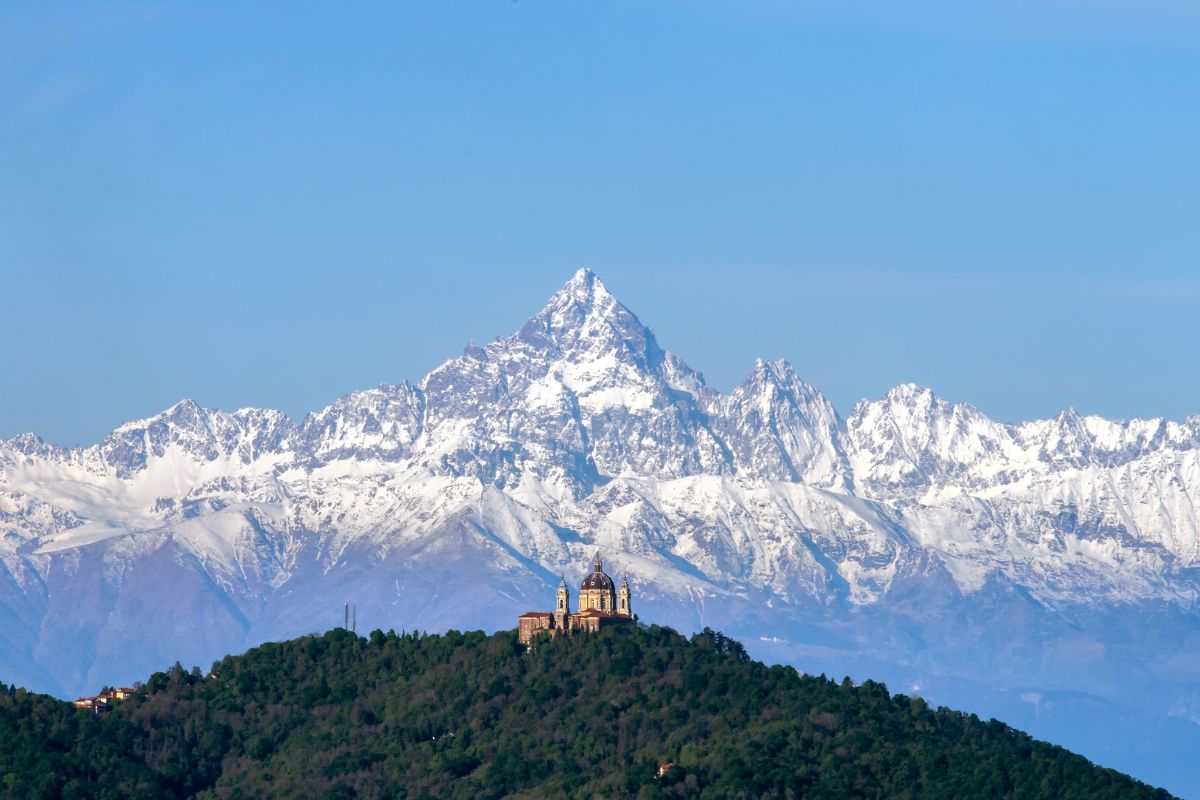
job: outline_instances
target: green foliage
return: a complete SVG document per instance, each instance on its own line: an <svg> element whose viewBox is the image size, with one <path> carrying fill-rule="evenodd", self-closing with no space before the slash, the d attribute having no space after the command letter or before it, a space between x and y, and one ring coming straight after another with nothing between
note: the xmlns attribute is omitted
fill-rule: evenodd
<svg viewBox="0 0 1200 800"><path fill-rule="evenodd" d="M0 687L0 798L27 800L39 798L77 798L81 800L117 800L121 798L163 796L166 788L163 782L134 752L135 743L140 737L140 731L127 720L120 717L100 717L48 696L29 693L22 689Z"/></svg>
<svg viewBox="0 0 1200 800"><path fill-rule="evenodd" d="M527 653L512 632L426 635L374 632L365 640L343 630L260 647L215 664L212 678L177 666L152 676L134 697L99 717L47 697L0 688L0 797L415 798L833 798L1169 798L1166 794L1005 726L889 693L881 683L834 682L752 662L740 644L710 629L687 640L667 628L622 626L568 639L542 639ZM656 779L660 763L676 765Z"/></svg>

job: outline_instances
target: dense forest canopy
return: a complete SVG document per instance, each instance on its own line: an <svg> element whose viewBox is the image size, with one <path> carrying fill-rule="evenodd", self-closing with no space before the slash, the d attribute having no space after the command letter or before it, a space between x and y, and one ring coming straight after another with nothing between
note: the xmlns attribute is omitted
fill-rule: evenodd
<svg viewBox="0 0 1200 800"><path fill-rule="evenodd" d="M739 643L709 630L688 639L667 628L629 626L567 639L539 639L529 653L517 643L515 632L427 635L374 632L366 639L344 630L263 646L218 662L209 676L177 667L152 676L133 697L100 716L48 697L11 688L0 693L0 795L13 798L254 797L389 798L611 797L616 798L1052 798L1083 800L1169 798L1167 794L996 722L926 705L920 698L891 695L882 684L837 682L751 661Z"/></svg>

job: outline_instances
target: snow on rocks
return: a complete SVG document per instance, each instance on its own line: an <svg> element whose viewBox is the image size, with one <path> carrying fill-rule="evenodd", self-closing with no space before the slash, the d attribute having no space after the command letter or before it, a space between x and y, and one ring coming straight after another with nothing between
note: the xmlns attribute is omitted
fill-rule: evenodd
<svg viewBox="0 0 1200 800"><path fill-rule="evenodd" d="M762 593L769 600L878 604L897 585L941 569L966 596L1000 577L1045 602L1194 601L1200 541L1200 416L1180 423L1157 420L1112 421L1066 411L1053 419L1012 425L995 422L969 404L949 402L916 385L900 385L876 401L861 401L845 420L784 361L758 361L742 384L725 396L706 386L700 374L659 346L654 334L589 271L581 270L515 333L447 360L416 384L403 383L349 394L297 423L272 410L214 411L186 400L149 419L124 424L95 446L66 451L28 434L0 443L0 549L15 575L53 572L52 559L105 547L108 559L148 560L147 548L170 549L169 563L200 580L182 584L222 596L226 612L266 636L284 624L267 609L300 591L319 594L375 574L393 597L409 574L450 568L446 558L483 559L460 567L554 580L601 548L615 567L629 566L661 594L685 598ZM137 594L145 569L109 572L105 592ZM38 598L3 601L46 604L53 581Z"/></svg>

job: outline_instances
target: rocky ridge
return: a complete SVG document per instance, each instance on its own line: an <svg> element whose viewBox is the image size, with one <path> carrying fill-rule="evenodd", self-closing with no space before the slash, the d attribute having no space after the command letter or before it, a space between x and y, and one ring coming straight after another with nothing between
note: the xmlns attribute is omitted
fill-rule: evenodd
<svg viewBox="0 0 1200 800"><path fill-rule="evenodd" d="M741 385L722 395L658 340L591 272L582 269L513 335L465 350L420 380L349 394L298 422L272 410L215 411L185 400L151 418L127 423L93 446L66 450L27 434L0 443L0 663L15 680L43 689L72 692L189 658L202 662L269 638L281 638L335 623L345 598L386 627L509 626L512 612L545 604L546 590L600 549L614 569L633 574L642 604L677 625L727 618L737 634L799 646L783 657L846 652L902 662L908 670L955 670L960 661L939 655L946 613L972 618L958 634L979 637L979 626L1019 611L1045 626L1124 609L1153 607L1187 624L1173 657L1189 655L1200 571L1200 419L1115 421L1064 411L1057 418L1013 425L995 422L968 404L947 402L920 386L900 385L879 400L859 402L845 419L787 363L758 361ZM1051 675L1063 662L1043 650L1020 668ZM1170 701L1196 719L1186 692ZM985 660L1007 644L980 651Z"/></svg>

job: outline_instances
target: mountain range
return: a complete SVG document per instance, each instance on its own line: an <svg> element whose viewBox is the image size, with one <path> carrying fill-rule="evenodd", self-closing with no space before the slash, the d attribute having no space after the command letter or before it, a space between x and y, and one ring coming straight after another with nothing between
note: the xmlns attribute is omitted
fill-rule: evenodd
<svg viewBox="0 0 1200 800"><path fill-rule="evenodd" d="M895 688L997 716L1180 794L1200 793L1186 758L1200 743L1200 419L1117 421L1065 411L1052 419L1007 425L910 383L858 404L844 417L784 361L758 361L742 383L726 395L711 388L587 270L581 270L513 335L467 349L421 379L349 394L298 422L272 409L209 410L185 400L151 418L125 423L96 445L66 450L28 433L0 443L0 678L64 696L131 679L175 662L207 664L225 653L334 626L350 601L365 626L397 629L510 628L521 611L550 606L560 574L575 581L598 551L610 572L628 573L640 617L691 631L709 625L745 639L757 656L816 672L884 678Z"/></svg>

